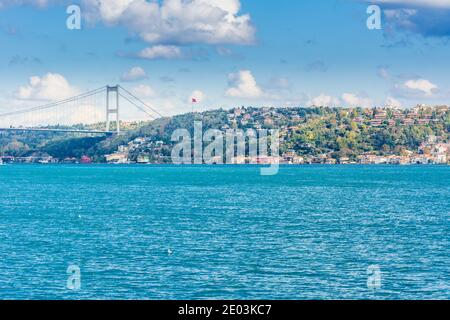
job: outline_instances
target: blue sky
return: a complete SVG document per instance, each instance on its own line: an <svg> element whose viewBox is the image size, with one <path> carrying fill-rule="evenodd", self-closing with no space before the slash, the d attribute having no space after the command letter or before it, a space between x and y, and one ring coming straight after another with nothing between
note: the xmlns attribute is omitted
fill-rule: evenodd
<svg viewBox="0 0 450 320"><path fill-rule="evenodd" d="M311 105L368 106L398 105L411 107L419 103L432 104L447 104L450 93L450 45L450 0L381 0L377 1L327 0L320 1L264 0L178 0L148 1L142 0L56 1L0 0L0 66L1 70L0 109L7 110L35 105L106 85L120 83L166 115L191 111L190 98L197 98L200 109L230 108L236 106L307 106ZM72 3L80 4L82 14L82 30L69 30L66 26L66 7ZM382 30L369 30L366 25L367 7L372 4L380 5Z"/></svg>

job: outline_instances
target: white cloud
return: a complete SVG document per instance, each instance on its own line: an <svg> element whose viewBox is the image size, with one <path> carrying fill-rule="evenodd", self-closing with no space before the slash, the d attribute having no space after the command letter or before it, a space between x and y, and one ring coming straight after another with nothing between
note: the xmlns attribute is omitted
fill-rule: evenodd
<svg viewBox="0 0 450 320"><path fill-rule="evenodd" d="M226 96L234 98L258 98L262 97L263 93L261 89L257 84L255 79L250 70L242 70L240 72L234 73L229 74L228 78L229 86L228 90L226 92Z"/></svg>
<svg viewBox="0 0 450 320"><path fill-rule="evenodd" d="M82 2L88 18L91 22L101 21L107 25L122 25L148 43L163 44L191 44L196 43L219 44L249 44L254 42L254 35L255 31L249 15L240 15L240 0L164 0L160 2L141 0L83 0Z"/></svg>
<svg viewBox="0 0 450 320"><path fill-rule="evenodd" d="M147 75L144 69L140 67L133 67L122 75L121 77L121 81L127 82L131 81L135 81L145 79L147 78Z"/></svg>
<svg viewBox="0 0 450 320"><path fill-rule="evenodd" d="M133 93L139 97L140 98L145 98L154 97L156 94L154 90L151 86L147 85L140 85L136 87L135 87L132 89Z"/></svg>
<svg viewBox="0 0 450 320"><path fill-rule="evenodd" d="M344 93L343 95L342 93L342 98L343 102L349 106L354 107L370 107L373 105L372 100L366 97L361 97L355 94L351 93Z"/></svg>
<svg viewBox="0 0 450 320"><path fill-rule="evenodd" d="M194 99L199 103L201 103L204 102L206 100L206 96L202 91L198 90L194 90L191 94L189 99L189 103L191 103L193 98Z"/></svg>
<svg viewBox="0 0 450 320"><path fill-rule="evenodd" d="M438 88L437 86L428 80L424 79L418 79L416 80L409 80L404 83L404 87L408 89L415 90L419 91L423 93L427 96L431 96L435 93Z"/></svg>
<svg viewBox="0 0 450 320"><path fill-rule="evenodd" d="M330 106L336 106L340 104L340 100L338 98L324 94L322 94L312 99L308 102L309 105L314 106L325 106L323 107Z"/></svg>
<svg viewBox="0 0 450 320"><path fill-rule="evenodd" d="M418 99L437 98L440 91L437 85L426 79L413 79L405 81L404 83L397 84L393 87L392 92L393 96L397 97L401 97L409 99Z"/></svg>
<svg viewBox="0 0 450 320"><path fill-rule="evenodd" d="M131 5L135 1L133 0L84 0L82 3L86 6L88 10L92 10L88 13L93 13L100 14L95 18L100 18L107 24L113 24L117 23L120 18ZM89 18L94 19L90 15Z"/></svg>
<svg viewBox="0 0 450 320"><path fill-rule="evenodd" d="M255 29L252 24L250 14L240 14L241 5L239 0L163 0L159 1L135 0L81 0L82 11L88 23L93 24L97 22L101 22L108 26L121 25L147 42L155 44L193 44L197 43L216 44L254 44ZM40 7L45 7L51 4L62 2L58 0L0 0L0 8L11 5L32 5Z"/></svg>
<svg viewBox="0 0 450 320"><path fill-rule="evenodd" d="M28 85L23 86L18 89L16 94L17 98L27 100L42 100L55 101L64 99L75 95L79 92L76 88L71 86L67 80L62 75L54 73L48 73L42 77L36 76L30 77Z"/></svg>
<svg viewBox="0 0 450 320"><path fill-rule="evenodd" d="M396 99L392 97L388 97L385 102L385 105L389 107L402 107L402 103Z"/></svg>
<svg viewBox="0 0 450 320"><path fill-rule="evenodd" d="M178 59L183 57L182 53L180 48L176 46L157 45L155 46L150 47L143 49L140 53L139 51L138 57L145 59Z"/></svg>

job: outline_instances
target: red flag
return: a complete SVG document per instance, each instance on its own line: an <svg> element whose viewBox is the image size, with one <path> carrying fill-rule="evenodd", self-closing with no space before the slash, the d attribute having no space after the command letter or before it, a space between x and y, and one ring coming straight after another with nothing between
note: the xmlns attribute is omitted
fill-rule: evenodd
<svg viewBox="0 0 450 320"><path fill-rule="evenodd" d="M192 103L197 103L198 102L196 98L192 98Z"/></svg>

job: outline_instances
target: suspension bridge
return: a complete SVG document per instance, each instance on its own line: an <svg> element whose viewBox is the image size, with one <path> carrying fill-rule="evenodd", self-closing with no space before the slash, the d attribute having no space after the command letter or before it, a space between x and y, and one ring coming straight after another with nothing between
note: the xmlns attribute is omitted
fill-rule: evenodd
<svg viewBox="0 0 450 320"><path fill-rule="evenodd" d="M10 111L5 113L0 113L0 131L35 132L55 132L97 134L108 134L106 135L119 134L121 131L121 124L125 118L144 120L152 120L163 117L159 112L136 96L136 95L119 85L114 86L106 86L58 101L53 102L33 107Z"/></svg>

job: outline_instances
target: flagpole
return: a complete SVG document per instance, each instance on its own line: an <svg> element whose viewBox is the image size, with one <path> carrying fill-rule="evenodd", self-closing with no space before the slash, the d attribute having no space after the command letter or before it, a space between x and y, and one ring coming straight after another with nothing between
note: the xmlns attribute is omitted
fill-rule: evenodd
<svg viewBox="0 0 450 320"><path fill-rule="evenodd" d="M195 104L198 102L196 98L192 97L194 98L191 98L192 110L193 117L195 118L195 113L194 115L195 108Z"/></svg>

